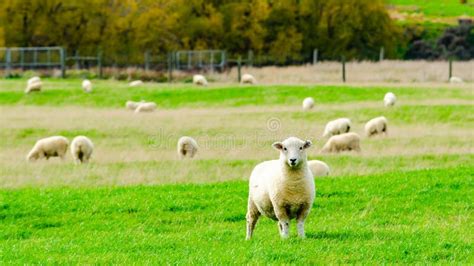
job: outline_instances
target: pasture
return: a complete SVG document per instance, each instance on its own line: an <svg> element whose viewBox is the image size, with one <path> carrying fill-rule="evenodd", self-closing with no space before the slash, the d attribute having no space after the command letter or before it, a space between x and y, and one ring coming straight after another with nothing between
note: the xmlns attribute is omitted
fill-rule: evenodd
<svg viewBox="0 0 474 266"><path fill-rule="evenodd" d="M197 263L201 264L238 263L409 263L420 262L473 263L473 159L474 96L471 84L455 86L444 84L423 87L412 85L262 85L258 86L214 85L204 88L188 84L152 84L131 88L122 81L94 81L94 91L90 94L83 93L80 87L81 80L65 80L45 79L42 93L24 94L25 80L0 80L0 243L0 261L7 263ZM291 135L312 140L315 145L309 151L309 158L326 161L332 169L330 176L316 179L316 199L306 225L307 239L296 240L294 222L291 228L292 237L287 241L280 240L276 224L265 217L258 222L254 239L244 242L248 178L253 167L260 161L277 158L278 154L270 145ZM383 114L389 121L389 137L362 138L362 152L331 155L318 153L325 141L321 136L326 122L339 117L350 117L354 131L362 135L365 122ZM71 139L78 134L91 137L96 147L91 164L75 166L69 153L64 163L57 158L28 164L24 158L37 139L52 135L63 135ZM201 147L195 160L177 160L176 141L183 135L193 136ZM158 110L152 113L136 114L124 108L125 100L143 100L157 102ZM381 101L387 91L393 91L399 100L394 108L386 108ZM316 99L316 107L308 112L301 111L301 102L308 95Z"/></svg>

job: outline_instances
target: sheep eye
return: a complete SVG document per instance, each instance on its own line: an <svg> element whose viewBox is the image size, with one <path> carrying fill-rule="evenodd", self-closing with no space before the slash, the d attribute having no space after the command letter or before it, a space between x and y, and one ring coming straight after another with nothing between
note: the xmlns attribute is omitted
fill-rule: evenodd
<svg viewBox="0 0 474 266"><path fill-rule="evenodd" d="M287 151L287 149L288 148L284 147L284 151Z"/></svg>
<svg viewBox="0 0 474 266"><path fill-rule="evenodd" d="M303 147L298 148L301 150L303 150Z"/></svg>

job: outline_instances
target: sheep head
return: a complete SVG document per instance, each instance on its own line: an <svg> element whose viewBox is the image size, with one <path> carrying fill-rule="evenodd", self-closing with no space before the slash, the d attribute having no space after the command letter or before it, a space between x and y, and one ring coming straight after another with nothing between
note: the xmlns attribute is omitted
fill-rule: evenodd
<svg viewBox="0 0 474 266"><path fill-rule="evenodd" d="M282 142L276 142L272 145L276 150L280 151L280 160L287 165L290 169L296 169L300 168L307 160L306 149L312 146L312 142L308 140L304 141L298 138L294 137L290 137Z"/></svg>

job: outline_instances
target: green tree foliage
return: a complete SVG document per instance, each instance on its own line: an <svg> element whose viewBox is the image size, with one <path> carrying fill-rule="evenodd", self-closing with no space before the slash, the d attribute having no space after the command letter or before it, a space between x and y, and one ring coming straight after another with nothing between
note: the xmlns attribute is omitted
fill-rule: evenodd
<svg viewBox="0 0 474 266"><path fill-rule="evenodd" d="M313 49L318 48L322 57L329 59L338 59L342 56L359 59L374 59L383 45L389 57L396 46L398 30L389 18L382 0L170 0L0 0L0 44L8 46L45 46L58 45L66 47L68 54L94 54L101 49L108 63L141 63L146 49L156 54L179 49L226 49L231 55L244 54L250 49L256 54L272 56L278 63L286 63L295 60L305 60L311 57Z"/></svg>

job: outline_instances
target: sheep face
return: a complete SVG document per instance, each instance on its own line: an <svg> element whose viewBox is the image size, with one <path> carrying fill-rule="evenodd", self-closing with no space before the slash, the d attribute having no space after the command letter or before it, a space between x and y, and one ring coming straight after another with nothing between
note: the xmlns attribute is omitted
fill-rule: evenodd
<svg viewBox="0 0 474 266"><path fill-rule="evenodd" d="M307 161L306 149L312 145L311 141L308 140L304 141L299 139L295 137L291 137L281 142L276 142L272 145L275 149L280 151L280 160L286 164L290 169L297 169L301 167L303 163Z"/></svg>

